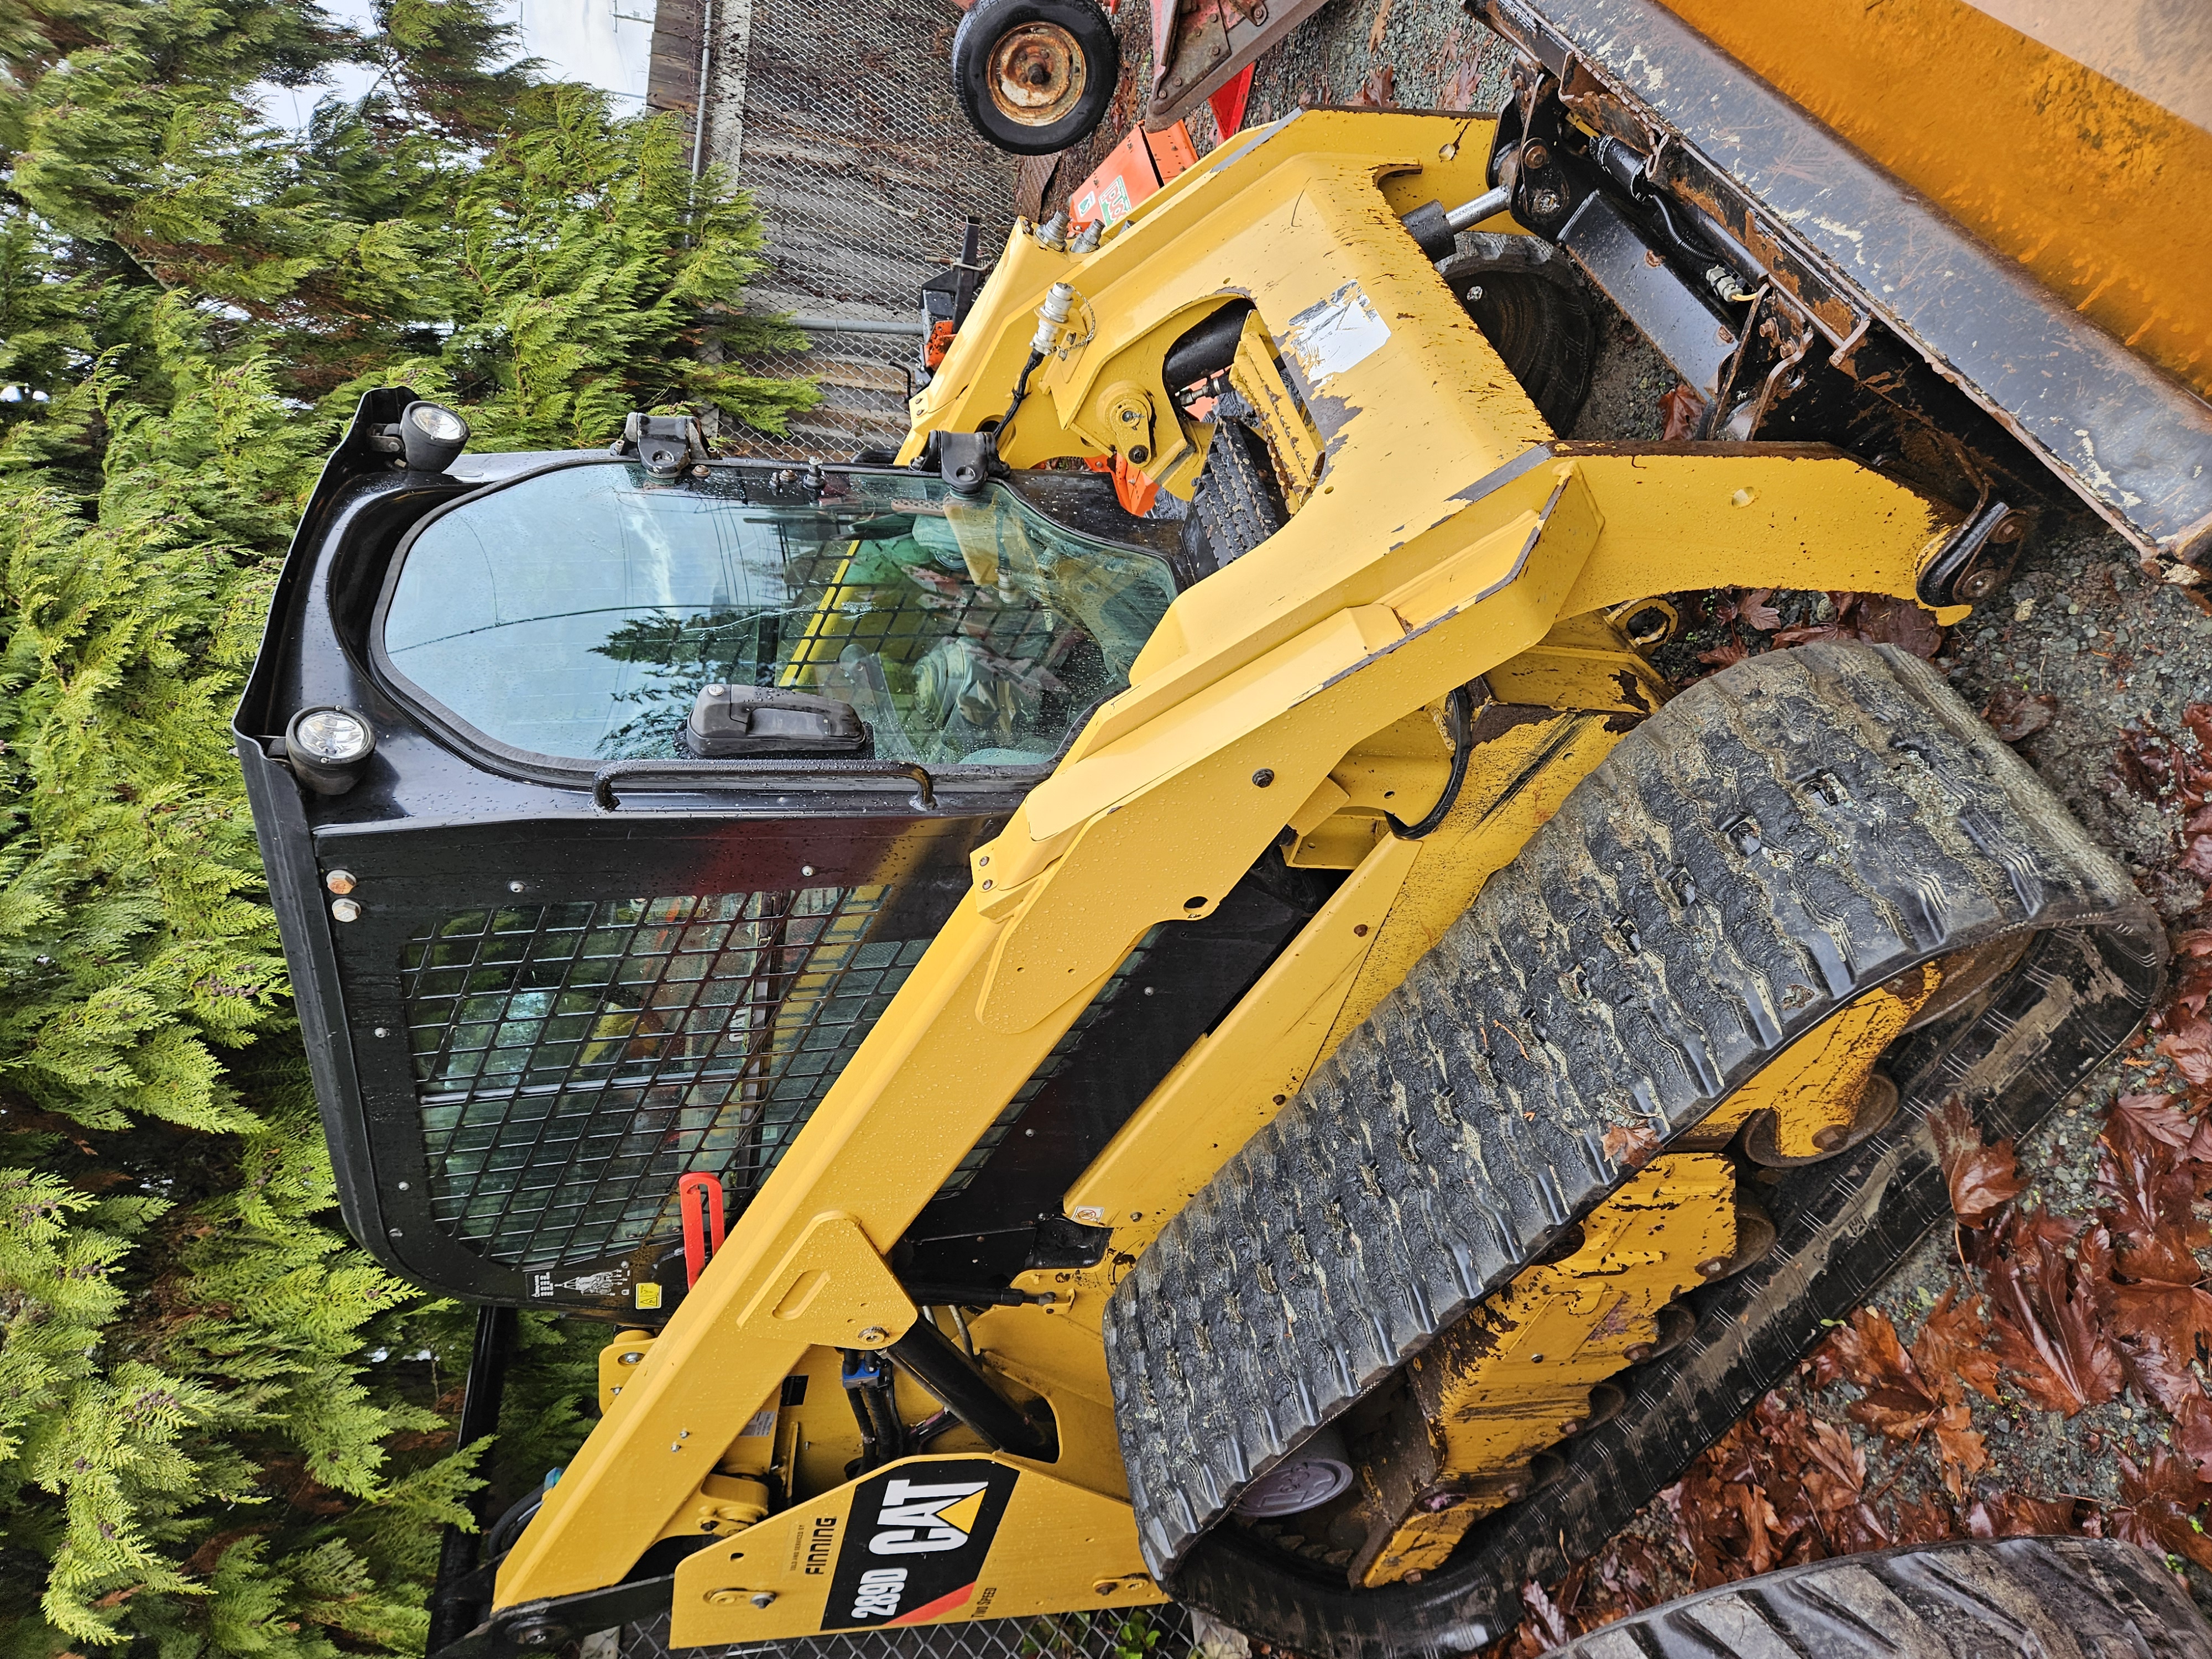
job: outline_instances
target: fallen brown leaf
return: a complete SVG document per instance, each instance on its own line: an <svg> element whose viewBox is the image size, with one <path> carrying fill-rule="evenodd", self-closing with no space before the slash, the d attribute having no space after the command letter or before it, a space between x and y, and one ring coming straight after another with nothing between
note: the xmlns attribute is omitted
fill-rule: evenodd
<svg viewBox="0 0 2212 1659"><path fill-rule="evenodd" d="M1948 1287L1927 1316L1911 1350L1913 1364L1921 1376L1955 1382L1995 1402L2001 1366L1990 1347L1990 1332L1984 1312L1978 1298L1958 1300L1956 1290Z"/></svg>
<svg viewBox="0 0 2212 1659"><path fill-rule="evenodd" d="M2101 1225L2084 1229L2047 1215L2012 1211L1974 1243L1970 1259L1984 1270L1994 1319L1992 1328L1999 1357L2035 1405L2069 1415L2116 1396L2124 1380L2121 1361L2106 1333L2100 1299L2109 1292L2110 1242ZM2073 1257L2063 1248L2069 1239L2076 1243Z"/></svg>
<svg viewBox="0 0 2212 1659"><path fill-rule="evenodd" d="M2114 1338L2132 1382L2177 1417L2203 1400L2203 1391L2191 1367L2202 1355L2212 1354L2212 1292L2206 1291L2197 1252L2212 1247L2212 1232L2197 1213L2197 1183L2172 1145L2144 1127L2145 1114L2115 1109L2107 1118L2097 1178L2099 1194L2108 1201L2100 1212L2115 1244L2110 1312Z"/></svg>
<svg viewBox="0 0 2212 1659"><path fill-rule="evenodd" d="M1448 111L1471 111L1476 107L1480 82L1480 66L1477 59L1470 58L1460 63L1445 82L1439 97L1439 108Z"/></svg>
<svg viewBox="0 0 2212 1659"><path fill-rule="evenodd" d="M2171 991L2169 1006L2188 1014L2203 1015L2212 1011L2212 928L2199 927L2185 930L2174 942L2175 980Z"/></svg>
<svg viewBox="0 0 2212 1659"><path fill-rule="evenodd" d="M2105 1522L2107 1534L2157 1552L2180 1554L2206 1568L2212 1569L2212 1537L2192 1523L2211 1489L2200 1480L2187 1461L2155 1444L2141 1469L2124 1454L2118 1458L2121 1504L2108 1512Z"/></svg>
<svg viewBox="0 0 2212 1659"><path fill-rule="evenodd" d="M2147 1093L2121 1094L2115 1102L2113 1115L2126 1117L2141 1133L2179 1150L2189 1148L2199 1132L2198 1123L2173 1107L2173 1097L2167 1093Z"/></svg>
<svg viewBox="0 0 2212 1659"><path fill-rule="evenodd" d="M1573 1639L1561 1609L1540 1583L1532 1579L1522 1583L1520 1598L1528 1613L1513 1650L1517 1658L1525 1653L1532 1659Z"/></svg>
<svg viewBox="0 0 2212 1659"><path fill-rule="evenodd" d="M1881 1547L1892 1540L1863 1498L1868 1470L1865 1457L1842 1428L1808 1416L1804 1445L1808 1458L1800 1477L1830 1547L1838 1553Z"/></svg>
<svg viewBox="0 0 2212 1659"><path fill-rule="evenodd" d="M2023 1191L2027 1182L2018 1169L2013 1142L2009 1139L1985 1146L1980 1128L1960 1097L1953 1095L1931 1121L1937 1152L1949 1188L1954 1211L1960 1225L1972 1230L1985 1226L1992 1215Z"/></svg>
<svg viewBox="0 0 2212 1659"><path fill-rule="evenodd" d="M1854 636L1871 642L1893 644L1925 659L1932 659L1942 647L1942 630L1931 614L1911 601L1882 594L1852 594L1838 597L1838 618Z"/></svg>
<svg viewBox="0 0 2212 1659"><path fill-rule="evenodd" d="M1688 440L1693 437L1705 410L1705 401L1688 383L1680 383L1660 398L1660 407L1663 420L1661 441L1669 442Z"/></svg>
<svg viewBox="0 0 2212 1659"><path fill-rule="evenodd" d="M1960 1536L1960 1526L1954 1512L1932 1496L1898 1503L1896 1507L1893 1540L1899 1545L1916 1545L1939 1542Z"/></svg>
<svg viewBox="0 0 2212 1659"><path fill-rule="evenodd" d="M2017 742L2050 726L2059 705L2057 696L2047 694L2031 694L2011 684L1998 686L1983 715L2000 738L2008 742Z"/></svg>
<svg viewBox="0 0 2212 1659"><path fill-rule="evenodd" d="M1934 1436L1942 1462L1945 1486L1955 1500L1964 1496L1966 1481L1987 1467L1988 1458L1984 1437L1972 1425L1970 1409L1963 1401L1948 1402L1932 1423Z"/></svg>
<svg viewBox="0 0 2212 1659"><path fill-rule="evenodd" d="M2194 1216L2194 1184L2172 1142L2156 1130L2167 1127L2143 1113L2118 1109L2109 1112L2100 1136L2100 1156L2094 1177L2105 1221L2116 1239L2123 1273L2138 1277L2148 1252L2158 1254L2157 1267L2171 1267L2170 1256L2212 1242L2212 1236Z"/></svg>
<svg viewBox="0 0 2212 1659"><path fill-rule="evenodd" d="M1942 631L1930 614L1911 602L1887 595L1832 590L1829 596L1833 613L1833 620L1784 629L1774 635L1778 646L1792 647L1820 640L1842 638L1896 645L1925 659L1932 659L1941 647Z"/></svg>
<svg viewBox="0 0 2212 1659"><path fill-rule="evenodd" d="M1967 1528L1971 1536L1985 1539L2072 1534L2076 1528L2077 1502L2072 1498L2044 1499L2021 1493L2003 1493L1986 1497L1972 1506L1967 1516Z"/></svg>
<svg viewBox="0 0 2212 1659"><path fill-rule="evenodd" d="M1988 1457L1982 1435L1973 1427L1964 1392L1966 1378L1953 1367L1962 1357L1972 1369L1978 1387L1991 1393L1996 1376L1996 1358L1979 1345L1984 1328L1971 1310L1961 1311L1948 1292L1911 1352L1904 1348L1893 1324L1880 1309L1863 1308L1823 1346L1814 1376L1830 1367L1863 1389L1863 1397L1850 1407L1847 1415L1897 1442L1910 1442L1932 1433L1948 1488L1954 1498L1964 1496L1966 1480L1986 1468Z"/></svg>
<svg viewBox="0 0 2212 1659"><path fill-rule="evenodd" d="M2175 757L2170 741L2159 732L2128 727L2121 732L2112 769L2119 781L2133 793L2148 800L2156 799L2172 781Z"/></svg>
<svg viewBox="0 0 2212 1659"><path fill-rule="evenodd" d="M1833 1357L1842 1376L1864 1390L1864 1397L1851 1407L1851 1416L1894 1439L1915 1438L1941 1403L1941 1395L1924 1384L1907 1357L1894 1324L1880 1308L1864 1307L1855 1311L1847 1323L1832 1334L1822 1352Z"/></svg>
<svg viewBox="0 0 2212 1659"><path fill-rule="evenodd" d="M1392 7L1392 0L1380 0L1374 15L1368 35L1368 49L1371 54L1381 51Z"/></svg>
<svg viewBox="0 0 2212 1659"><path fill-rule="evenodd" d="M2187 821L2184 828L2184 850L2178 867L2200 879L2212 883L2212 808Z"/></svg>
<svg viewBox="0 0 2212 1659"><path fill-rule="evenodd" d="M1808 1417L1807 1450L1812 1462L1803 1478L1816 1510L1826 1515L1847 1511L1861 1501L1867 1476L1866 1456L1853 1444L1848 1433L1838 1426Z"/></svg>
<svg viewBox="0 0 2212 1659"><path fill-rule="evenodd" d="M1395 68L1383 64L1370 70L1348 102L1353 106L1372 108L1397 108L1395 94Z"/></svg>
<svg viewBox="0 0 2212 1659"><path fill-rule="evenodd" d="M2153 1026L2161 1032L2158 1051L2172 1060L2191 1087L2192 1103L2212 1108L2212 927L2185 930L2175 942L2174 978L2167 1005L2154 1018ZM2212 1163L2202 1128L2191 1146L2191 1155Z"/></svg>
<svg viewBox="0 0 2212 1659"><path fill-rule="evenodd" d="M1698 654L1698 661L1717 667L1726 667L1746 659L1749 653L1744 645L1733 641L1728 641Z"/></svg>
<svg viewBox="0 0 2212 1659"><path fill-rule="evenodd" d="M1818 623L1795 627L1781 630L1773 636L1776 646L1787 648L1820 641L1851 637L1847 631L1833 623Z"/></svg>
<svg viewBox="0 0 2212 1659"><path fill-rule="evenodd" d="M2212 1400L2208 1400L2201 1390L2192 1398L2186 1401L2174 1414L2175 1425L2172 1437L2174 1447L2189 1462L2200 1480L2212 1482Z"/></svg>
<svg viewBox="0 0 2212 1659"><path fill-rule="evenodd" d="M1752 627L1762 632L1771 633L1781 628L1782 619L1779 611L1771 602L1773 592L1772 588L1761 588L1747 592L1741 599L1739 614Z"/></svg>
<svg viewBox="0 0 2212 1659"><path fill-rule="evenodd" d="M1510 1638L1484 1650L1487 1659L1532 1659L1552 1651L1558 1644L1668 1599L1659 1587L1674 1580L1661 1550L1647 1539L1629 1534L1611 1539L1595 1558L1576 1563L1553 1588L1525 1583L1520 1595L1527 1612Z"/></svg>
<svg viewBox="0 0 2212 1659"><path fill-rule="evenodd" d="M2175 1019L2156 1043L2157 1052L2172 1061L2193 1091L2212 1089L2212 1021L2200 1016Z"/></svg>
<svg viewBox="0 0 2212 1659"><path fill-rule="evenodd" d="M1644 1125L1624 1126L1617 1125L1607 1128L1601 1141L1602 1150L1608 1158L1637 1170L1644 1167L1656 1153L1661 1144L1658 1134Z"/></svg>
<svg viewBox="0 0 2212 1659"><path fill-rule="evenodd" d="M1644 1538L1632 1534L1613 1539L1598 1558L1594 1575L1601 1594L1581 1610L1584 1632L1652 1606L1664 1599L1658 1588L1665 1581L1666 1571L1658 1547Z"/></svg>

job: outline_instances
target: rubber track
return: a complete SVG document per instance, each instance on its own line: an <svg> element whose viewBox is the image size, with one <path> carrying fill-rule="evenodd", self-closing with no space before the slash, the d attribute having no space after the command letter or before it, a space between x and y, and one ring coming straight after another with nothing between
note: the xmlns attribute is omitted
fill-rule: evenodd
<svg viewBox="0 0 2212 1659"><path fill-rule="evenodd" d="M1554 1650L1552 1659L1782 1659L1814 1654L1824 1659L1997 1659L1997 1656L2036 1655L2040 1659L2212 1659L2212 1629L2158 1559L2133 1544L2102 1539L2023 1538L1898 1549L1804 1565L1692 1595L1617 1622Z"/></svg>
<svg viewBox="0 0 2212 1659"><path fill-rule="evenodd" d="M1763 1263L1688 1297L1698 1328L1682 1348L1615 1376L1628 1395L1618 1416L1553 1449L1565 1458L1562 1479L1480 1523L1444 1567L1416 1583L1357 1591L1234 1525L1215 1527L1200 1540L1170 1582L1176 1596L1294 1652L1360 1659L1468 1653L1512 1628L1524 1612L1518 1589L1528 1579L1554 1583L1575 1561L1592 1556L1771 1389L1784 1382L1830 1328L1870 1297L1929 1231L1952 1224L1952 1210L1926 1113L2014 1043L2017 1032L2050 1029L2049 1040L1975 1115L1990 1139L2021 1138L2134 1027L2130 996L2077 1000L2075 985L2118 982L2154 989L2161 952L2125 932L2055 929L2040 935L2002 992L1962 1030L1937 1026L1910 1036L1885 1059L1901 1085L1903 1104L1891 1128L1838 1158L1792 1171L1760 1195L1778 1228L1778 1245ZM2079 1017L2053 1021L2053 1008L2069 1005Z"/></svg>
<svg viewBox="0 0 2212 1659"><path fill-rule="evenodd" d="M2069 1079L2130 1031L2154 994L2166 945L2154 914L2027 769L1926 665L1900 653L1824 642L1755 659L1691 688L1621 743L1301 1092L1164 1231L1115 1291L1104 1325L1121 1443L1147 1564L1165 1578L1251 1480L1497 1287L1630 1172L1604 1150L1608 1128L1680 1134L1796 1036L1862 991L1921 961L2018 929L2057 929L2079 961L2041 970L2016 1028L1991 1028L1964 1073L1941 1080L1978 1103L2008 1091L2059 1034ZM1249 1625L1309 1652L1410 1650L1481 1627L1487 1596L1425 1584L1400 1642L1381 1644L1328 1617L1304 1641ZM1218 1561L1176 1589L1237 1621L1237 1601L1299 1602L1284 1586L1236 1594ZM1807 1190L1846 1173L1830 1164L1802 1172Z"/></svg>
<svg viewBox="0 0 2212 1659"><path fill-rule="evenodd" d="M1237 392L1227 392L1218 399L1213 416L1216 425L1205 465L1193 495L1190 516L1203 536L1205 568L1191 575L1193 580L1234 562L1279 531L1288 520L1265 440L1247 422L1253 416L1249 406Z"/></svg>

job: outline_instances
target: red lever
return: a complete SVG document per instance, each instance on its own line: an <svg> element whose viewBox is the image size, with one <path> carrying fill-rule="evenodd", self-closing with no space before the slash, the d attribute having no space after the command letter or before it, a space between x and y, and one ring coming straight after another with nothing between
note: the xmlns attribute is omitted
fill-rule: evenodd
<svg viewBox="0 0 2212 1659"><path fill-rule="evenodd" d="M695 1286L709 1258L721 1249L725 1237L724 1192L719 1179L711 1174L692 1173L679 1178L678 1201L682 1218L688 1286Z"/></svg>

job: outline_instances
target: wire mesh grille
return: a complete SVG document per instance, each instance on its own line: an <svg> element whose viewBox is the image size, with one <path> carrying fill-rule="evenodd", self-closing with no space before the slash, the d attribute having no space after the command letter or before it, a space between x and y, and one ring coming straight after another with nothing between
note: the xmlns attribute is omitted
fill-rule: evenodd
<svg viewBox="0 0 2212 1659"><path fill-rule="evenodd" d="M855 1633L827 1634L775 1643L672 1650L668 1644L669 1621L665 1615L650 1623L622 1627L618 1659L1188 1659L1194 1648L1190 1615L1182 1607L1172 1604L1112 1612L1066 1613L1025 1619L989 1619Z"/></svg>
<svg viewBox="0 0 2212 1659"><path fill-rule="evenodd" d="M925 951L928 939L874 937L890 888L863 886L476 908L452 913L416 932L403 952L402 981L434 1217L441 1230L493 1260L526 1267L602 1255L676 1226L674 1183L685 1172L717 1174L739 1206L769 1173Z"/></svg>

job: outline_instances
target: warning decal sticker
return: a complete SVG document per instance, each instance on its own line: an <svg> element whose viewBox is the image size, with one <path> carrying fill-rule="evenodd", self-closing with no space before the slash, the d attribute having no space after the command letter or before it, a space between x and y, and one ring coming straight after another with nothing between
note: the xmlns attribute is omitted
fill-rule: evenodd
<svg viewBox="0 0 2212 1659"><path fill-rule="evenodd" d="M839 1555L821 1628L833 1630L924 1623L955 1612L969 1601L1019 1472L984 1459L907 1463L873 1475L860 1484L854 1496L849 1524Z"/></svg>

